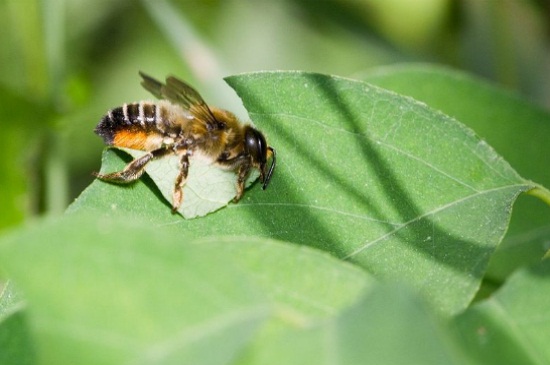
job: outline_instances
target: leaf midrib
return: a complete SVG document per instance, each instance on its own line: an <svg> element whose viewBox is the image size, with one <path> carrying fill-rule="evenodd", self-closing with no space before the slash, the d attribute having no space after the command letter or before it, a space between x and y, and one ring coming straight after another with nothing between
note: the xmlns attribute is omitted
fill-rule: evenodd
<svg viewBox="0 0 550 365"><path fill-rule="evenodd" d="M472 194L453 201L433 209L415 217L376 239L372 241L364 243L351 253L343 258L344 260L348 260L365 250L378 244L387 238L393 235L402 229L428 216L433 215L471 199L484 195L507 189L518 188L518 195L521 190L526 190L529 186L525 184L517 184L513 185L508 185L494 188Z"/></svg>

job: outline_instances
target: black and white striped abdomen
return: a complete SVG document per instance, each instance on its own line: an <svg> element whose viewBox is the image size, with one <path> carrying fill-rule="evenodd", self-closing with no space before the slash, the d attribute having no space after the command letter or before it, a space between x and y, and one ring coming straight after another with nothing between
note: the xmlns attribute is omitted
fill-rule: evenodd
<svg viewBox="0 0 550 365"><path fill-rule="evenodd" d="M139 130L146 131L157 130L157 125L161 120L161 107L152 102L142 101L141 102L131 103L110 110L102 119L95 129L95 133L102 137L107 144L112 144L115 134L121 130L131 130L135 131Z"/></svg>

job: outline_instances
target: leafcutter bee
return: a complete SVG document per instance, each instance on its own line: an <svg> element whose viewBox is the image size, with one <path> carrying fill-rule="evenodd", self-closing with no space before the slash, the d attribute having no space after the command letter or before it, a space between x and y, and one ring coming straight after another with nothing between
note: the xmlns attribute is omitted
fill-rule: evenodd
<svg viewBox="0 0 550 365"><path fill-rule="evenodd" d="M208 106L198 92L188 84L172 76L167 77L165 84L141 72L142 86L161 101L154 102L143 101L125 104L109 111L102 119L95 129L95 133L102 137L106 145L147 151L144 155L131 161L122 171L104 174L95 174L99 179L115 183L129 183L140 178L147 163L152 160L174 154L179 157L180 165L179 172L174 182L172 201L172 211L176 212L184 200L183 189L186 182L192 157L201 157L221 168L234 171L237 175L235 203L243 196L245 181L252 168L259 169L262 188L266 189L272 176L276 163L275 149L268 145L262 132L250 125L241 123L233 113L222 109ZM269 159L271 163L268 168Z"/></svg>

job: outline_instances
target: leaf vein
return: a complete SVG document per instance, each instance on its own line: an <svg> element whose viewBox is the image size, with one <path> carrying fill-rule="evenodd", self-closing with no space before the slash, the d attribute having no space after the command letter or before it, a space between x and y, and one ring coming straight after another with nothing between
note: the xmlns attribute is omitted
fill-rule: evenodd
<svg viewBox="0 0 550 365"><path fill-rule="evenodd" d="M480 191L463 181L442 170L434 165L423 159L407 152L394 146L378 140L373 140L377 143L395 151L411 159L413 159L423 164L437 172L442 175L475 192L479 192Z"/></svg>
<svg viewBox="0 0 550 365"><path fill-rule="evenodd" d="M480 191L453 201L419 215L400 225L391 231L370 242L366 242L348 255L342 259L347 260L367 249L379 243L398 232L400 230L428 216L433 215L451 207L462 203L470 199L472 199L482 195L492 193L501 190L509 189L515 187L525 188L525 184L516 184L514 185L510 185L502 186L491 189Z"/></svg>

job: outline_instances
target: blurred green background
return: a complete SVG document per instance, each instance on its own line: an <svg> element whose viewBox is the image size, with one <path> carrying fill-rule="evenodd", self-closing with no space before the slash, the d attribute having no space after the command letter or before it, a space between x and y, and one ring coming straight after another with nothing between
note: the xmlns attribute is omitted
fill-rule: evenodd
<svg viewBox="0 0 550 365"><path fill-rule="evenodd" d="M209 103L233 110L245 120L247 115L237 97L221 78L232 74L257 70L295 69L354 77L375 67L407 62L428 62L446 65L485 77L545 107L550 107L550 64L549 60L550 2L542 0L388 0L381 1L339 0L141 0L1 0L0 7L4 22L0 36L0 118L2 137L0 167L0 230L39 215L62 213L66 207L92 180L91 172L99 170L103 143L92 130L106 111L125 102L152 98L139 85L138 69L162 79L167 74L175 74L195 85Z"/></svg>

